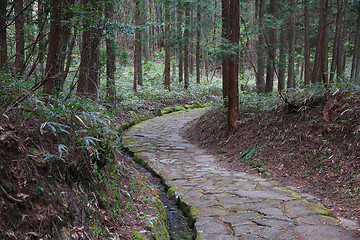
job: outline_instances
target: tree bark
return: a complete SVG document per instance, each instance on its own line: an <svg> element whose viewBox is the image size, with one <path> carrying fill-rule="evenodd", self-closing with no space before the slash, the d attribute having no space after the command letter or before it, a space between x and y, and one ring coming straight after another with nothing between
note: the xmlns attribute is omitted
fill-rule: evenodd
<svg viewBox="0 0 360 240"><path fill-rule="evenodd" d="M360 3L358 3L357 8L357 25L355 39L353 56L352 60L351 77L352 79L356 79L359 74L360 66L360 25Z"/></svg>
<svg viewBox="0 0 360 240"><path fill-rule="evenodd" d="M184 87L186 90L189 86L189 39L190 35L189 31L190 23L190 7L189 2L185 2L184 4L185 10L185 21L184 40L184 54L183 58L184 64Z"/></svg>
<svg viewBox="0 0 360 240"><path fill-rule="evenodd" d="M310 57L310 22L309 3L310 5L309 0L305 0L304 2L305 26L305 38L304 57L305 63L304 76L304 80L305 86L309 85L310 83L311 66Z"/></svg>
<svg viewBox="0 0 360 240"><path fill-rule="evenodd" d="M114 107L116 103L116 88L115 81L116 61L116 57L115 53L116 51L115 36L115 32L111 29L107 28L106 49L106 54L107 58L106 62L107 88L107 98L108 100L113 106ZM115 13L113 2L109 1L104 4L106 4L105 11L105 17L109 24L114 21Z"/></svg>
<svg viewBox="0 0 360 240"><path fill-rule="evenodd" d="M196 39L196 80L197 84L200 84L201 76L201 62L200 58L201 54L201 48L200 44L201 36L201 3L199 0L197 10L197 20L198 26L197 24Z"/></svg>
<svg viewBox="0 0 360 240"><path fill-rule="evenodd" d="M272 26L269 27L269 39L268 54L269 58L267 64L267 70L266 81L265 92L272 92L273 90L273 85L275 69L276 49L278 48L276 47L277 41L276 30L275 28L276 24L277 4L277 0L271 0L270 3L270 12L272 19Z"/></svg>
<svg viewBox="0 0 360 240"><path fill-rule="evenodd" d="M6 28L7 22L7 18L6 20L7 14L7 0L0 0L0 68L3 68L4 66L7 62L7 26Z"/></svg>
<svg viewBox="0 0 360 240"><path fill-rule="evenodd" d="M280 28L280 37L279 56L279 63L278 70L279 68L278 75L279 73L278 80L278 91L280 92L284 90L285 89L285 85L286 65L286 61L287 41L287 35L286 24L284 23L282 23Z"/></svg>
<svg viewBox="0 0 360 240"><path fill-rule="evenodd" d="M179 82L182 82L184 78L184 74L183 57L183 52L184 46L183 48L182 24L183 14L182 7L183 9L182 0L178 0L177 4L178 10L177 15L178 13L177 25L178 43L178 76Z"/></svg>
<svg viewBox="0 0 360 240"><path fill-rule="evenodd" d="M265 16L266 6L266 0L260 0L259 3L259 11L258 22L259 20L258 29L258 40L257 49L258 55L257 66L258 68L256 77L256 81L257 91L261 93L265 91L265 81L264 77L265 73L265 50L264 52L265 38L263 28L264 24L263 26Z"/></svg>
<svg viewBox="0 0 360 240"><path fill-rule="evenodd" d="M167 0L165 3L165 45L164 43L165 49L165 71L164 69L165 75L165 82L164 84L166 88L170 90L170 83L171 67L170 62L171 58L170 53L170 11L169 3L170 4L169 0Z"/></svg>
<svg viewBox="0 0 360 240"><path fill-rule="evenodd" d="M24 50L25 46L24 27L24 18L23 13L21 13L23 10L23 0L16 0L14 9L15 15L17 17L15 21L15 28L16 34L15 38L16 44L16 50L15 65L14 67L16 72L20 74L22 73L25 67L24 64Z"/></svg>
<svg viewBox="0 0 360 240"><path fill-rule="evenodd" d="M239 64L239 45L240 35L239 28L240 8L238 0L222 0L223 36L227 37L228 42L231 46L232 51L230 55L225 55L225 59L227 59L227 65L228 65L226 69L223 68L223 88L227 88L227 96L224 97L227 98L227 115L228 127L229 133L233 133L236 129L236 123L239 118L238 78ZM229 72L224 75L224 70Z"/></svg>
<svg viewBox="0 0 360 240"><path fill-rule="evenodd" d="M95 17L101 15L102 7L100 3L95 0L82 0L83 6L89 6L90 9L85 8L89 11L90 18L85 19L84 25L84 29L83 34L81 55L80 72L77 91L79 93L83 93L87 96L95 100L97 98L98 88L98 76L99 72L100 38L101 32L100 28L96 26L97 22L91 20Z"/></svg>
<svg viewBox="0 0 360 240"><path fill-rule="evenodd" d="M57 69L59 49L61 34L61 20L62 4L62 0L53 0L52 3L51 21L50 32L47 59L45 73L46 71L46 81L44 85L44 93L49 95L53 94L54 84L54 79L51 78L57 74Z"/></svg>
<svg viewBox="0 0 360 240"><path fill-rule="evenodd" d="M297 0L291 0L290 5L291 3L291 13L288 24L288 77L287 88L295 88L295 28L295 1Z"/></svg>
<svg viewBox="0 0 360 240"><path fill-rule="evenodd" d="M328 4L328 0L320 0L320 11L319 16L318 33L317 42L315 55L313 72L312 73L312 83L322 82L327 84L328 80L327 66L328 62L328 49L327 44L328 44L327 40L328 36L327 14Z"/></svg>

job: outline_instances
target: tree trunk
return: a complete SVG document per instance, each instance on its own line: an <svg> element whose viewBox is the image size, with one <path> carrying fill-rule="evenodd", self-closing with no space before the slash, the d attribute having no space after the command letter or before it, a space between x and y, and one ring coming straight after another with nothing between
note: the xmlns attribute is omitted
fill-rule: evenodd
<svg viewBox="0 0 360 240"><path fill-rule="evenodd" d="M258 56L257 65L258 69L257 72L256 81L257 91L261 93L265 91L265 81L264 77L265 73L265 50L264 52L265 39L263 25L264 27L264 22L266 7L266 0L260 0L259 3L259 14L258 21L259 19L258 30L258 42L257 46Z"/></svg>
<svg viewBox="0 0 360 240"><path fill-rule="evenodd" d="M24 27L24 13L20 13L23 11L23 0L16 0L14 10L15 14L17 17L15 21L15 30L16 34L15 38L16 44L16 50L15 65L14 67L16 72L20 74L22 73L25 67L24 64L24 50L25 46Z"/></svg>
<svg viewBox="0 0 360 240"><path fill-rule="evenodd" d="M305 14L305 40L304 55L305 63L304 76L304 80L305 86L309 85L310 83L311 64L310 59L310 23L309 4L309 0L305 0L304 2Z"/></svg>
<svg viewBox="0 0 360 240"><path fill-rule="evenodd" d="M226 54L229 50L229 45L228 41L230 38L230 20L229 22L230 14L230 7L229 0L222 0L222 42L223 56L224 54L222 61L222 70L223 80L222 78L223 91L224 107L228 109L228 102L229 88L228 84L230 76L229 75L229 58Z"/></svg>
<svg viewBox="0 0 360 240"><path fill-rule="evenodd" d="M197 84L200 84L201 72L201 68L200 64L201 60L200 61L201 51L200 43L201 37L201 4L199 0L197 10L197 20L198 26L197 24L196 39L196 80Z"/></svg>
<svg viewBox="0 0 360 240"><path fill-rule="evenodd" d="M295 28L295 0L291 0L291 15L289 19L288 26L288 77L287 88L295 88Z"/></svg>
<svg viewBox="0 0 360 240"><path fill-rule="evenodd" d="M147 63L150 59L150 51L149 34L149 27L146 27L144 31L143 30L144 41L143 48L144 58ZM149 0L144 0L144 12L143 10L144 22L147 24L149 21L149 13L150 9Z"/></svg>
<svg viewBox="0 0 360 240"><path fill-rule="evenodd" d="M278 75L279 73L278 80L278 91L280 92L284 90L285 89L285 85L286 65L286 61L287 41L287 37L286 24L284 23L281 24L280 34L280 38L279 55L279 63L278 70L279 68Z"/></svg>
<svg viewBox="0 0 360 240"><path fill-rule="evenodd" d="M107 98L110 104L111 103L115 108L116 100L116 88L115 81L116 61L116 57L115 53L116 51L115 36L115 32L111 29L107 28L106 49L106 54L107 58L106 62L107 88ZM110 1L108 1L104 4L106 4L105 13L105 17L108 22L108 24L115 21L114 16L115 18L115 12L113 3Z"/></svg>
<svg viewBox="0 0 360 240"><path fill-rule="evenodd" d="M99 68L100 38L101 31L96 25L95 27L96 22L90 21L94 16L101 15L101 5L95 0L82 0L83 6L89 6L89 18L84 20L84 29L89 29L83 31L82 47L81 51L81 55L80 72L77 91L79 93L83 93L89 97L93 99L97 99L98 81Z"/></svg>
<svg viewBox="0 0 360 240"><path fill-rule="evenodd" d="M52 3L51 21L49 42L46 66L46 78L47 80L44 85L44 93L49 94L47 95L53 94L54 84L54 80L50 78L56 74L58 61L59 47L61 35L61 20L62 4L62 0L53 0Z"/></svg>
<svg viewBox="0 0 360 240"><path fill-rule="evenodd" d="M228 127L229 133L233 133L236 128L236 123L239 118L239 110L238 87L238 81L239 59L239 51L238 47L240 38L239 25L239 20L240 16L239 10L240 8L238 0L222 0L222 7L223 29L223 36L226 37L224 47L226 51L228 43L232 46L231 47L235 52L225 56L225 61L223 61L223 83L223 88L228 89L223 93L226 93L225 99L227 99L227 114Z"/></svg>
<svg viewBox="0 0 360 240"><path fill-rule="evenodd" d="M182 0L178 0L177 4L178 6L178 13L177 11L178 16L177 23L178 45L178 74L179 82L182 82L184 77L183 74L184 76L183 55L183 45L182 26L183 13L182 8Z"/></svg>
<svg viewBox="0 0 360 240"><path fill-rule="evenodd" d="M270 3L270 13L272 18L273 26L269 27L269 39L268 54L269 58L267 64L267 70L266 81L265 92L272 92L273 90L273 85L275 68L276 50L277 39L275 25L276 27L277 0L271 0Z"/></svg>
<svg viewBox="0 0 360 240"><path fill-rule="evenodd" d="M136 24L137 28L135 31L135 37L134 58L134 90L136 93L137 89L137 85L142 85L142 52L141 47L142 49L141 42L141 35L139 27L140 27L141 15L140 17L141 13L140 7L141 8L140 4L140 0L136 0L135 19L135 26Z"/></svg>
<svg viewBox="0 0 360 240"><path fill-rule="evenodd" d="M228 121L228 126L230 131L234 132L236 128L236 122L240 119L239 112L238 80L239 60L239 52L238 45L239 47L240 34L239 29L240 31L239 23L240 13L239 9L240 9L238 0L230 0L230 14L231 18L229 19L231 32L230 39L231 43L235 50L235 53L230 56L229 63L229 73L228 90L229 88L228 97L228 115L227 113Z"/></svg>
<svg viewBox="0 0 360 240"><path fill-rule="evenodd" d="M352 79L356 79L359 74L360 66L360 25L360 3L358 3L357 8L357 25L355 39L353 56L352 63L351 73L351 77Z"/></svg>
<svg viewBox="0 0 360 240"><path fill-rule="evenodd" d="M7 18L6 20L7 14L7 0L0 0L0 68L3 68L4 66L7 62L7 27L6 29L7 22Z"/></svg>
<svg viewBox="0 0 360 240"><path fill-rule="evenodd" d="M171 75L170 71L171 67L170 62L171 59L170 52L170 11L169 7L170 8L169 4L170 4L169 0L167 0L165 3L165 45L164 43L165 49L165 71L164 69L165 75L165 87L170 90L170 75Z"/></svg>
<svg viewBox="0 0 360 240"><path fill-rule="evenodd" d="M184 40L184 54L183 58L184 64L184 87L186 90L189 86L189 41L190 33L189 35L190 19L190 9L189 2L185 2L184 4L185 10L185 21Z"/></svg>
<svg viewBox="0 0 360 240"><path fill-rule="evenodd" d="M321 82L327 83L328 82L327 77L327 72L328 66L327 68L328 61L327 57L328 53L327 40L328 35L327 16L328 0L321 0L320 3L320 11L319 18L318 33L316 49L314 62L314 66L312 74L312 83Z"/></svg>

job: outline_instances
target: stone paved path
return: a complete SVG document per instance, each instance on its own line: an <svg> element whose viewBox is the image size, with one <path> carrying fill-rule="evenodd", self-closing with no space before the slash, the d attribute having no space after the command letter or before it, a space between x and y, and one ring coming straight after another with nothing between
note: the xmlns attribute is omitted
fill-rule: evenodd
<svg viewBox="0 0 360 240"><path fill-rule="evenodd" d="M329 216L329 211L321 205L306 201L294 192L274 182L242 172L235 172L227 170L217 165L216 156L207 154L204 150L190 143L180 136L181 128L190 121L202 114L204 110L196 110L170 114L141 123L127 132L123 138L123 144L148 164L151 169L159 174L169 188L169 194L176 198L187 213L194 224L197 239L216 240L249 239L301 239L322 240L339 239L343 240L356 238L350 232L340 226L336 220Z"/></svg>

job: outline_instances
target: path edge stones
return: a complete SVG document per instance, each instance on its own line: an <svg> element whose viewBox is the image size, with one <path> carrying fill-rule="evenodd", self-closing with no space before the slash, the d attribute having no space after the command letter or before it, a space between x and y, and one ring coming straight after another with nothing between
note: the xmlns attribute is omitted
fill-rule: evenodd
<svg viewBox="0 0 360 240"><path fill-rule="evenodd" d="M176 205L180 208L186 218L187 218L189 226L194 232L194 237L196 237L196 230L194 225L196 221L196 211L194 208L180 198L176 191L176 187L172 187L167 183L165 178L160 171L156 171L148 162L145 156L143 156L141 152L136 149L131 143L132 142L127 136L123 135L121 138L121 147L132 156L133 161L146 169L154 176L160 179L160 181L165 187L168 196L171 200L175 201ZM147 122L151 120L151 119L138 123L131 128L142 128ZM158 116L157 118L162 116Z"/></svg>

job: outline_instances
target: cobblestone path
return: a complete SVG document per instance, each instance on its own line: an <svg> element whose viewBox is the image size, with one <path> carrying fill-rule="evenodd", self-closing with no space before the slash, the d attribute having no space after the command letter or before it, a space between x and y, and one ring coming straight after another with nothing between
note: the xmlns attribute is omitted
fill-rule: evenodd
<svg viewBox="0 0 360 240"><path fill-rule="evenodd" d="M215 240L250 239L304 239L309 240L356 239L350 232L340 226L336 220L329 216L329 211L321 205L306 201L299 195L275 182L242 172L229 171L217 165L216 156L207 154L204 150L190 143L180 136L181 128L190 121L200 116L204 110L199 109L189 111L170 114L147 121L135 126L126 133L123 138L123 144L144 161L154 171L160 176L166 185L170 188L168 194L176 198L194 225L197 239Z"/></svg>

